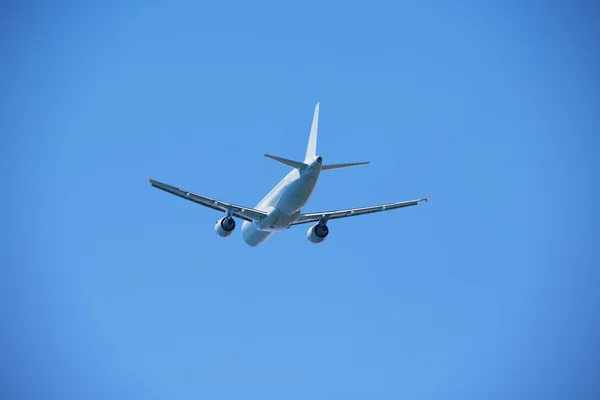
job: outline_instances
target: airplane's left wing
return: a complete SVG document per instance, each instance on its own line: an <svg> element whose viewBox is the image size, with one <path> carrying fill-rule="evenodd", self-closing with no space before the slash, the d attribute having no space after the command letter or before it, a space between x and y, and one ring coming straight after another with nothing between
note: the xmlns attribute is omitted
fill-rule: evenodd
<svg viewBox="0 0 600 400"><path fill-rule="evenodd" d="M298 220L293 225L320 221L355 216L391 210L416 205L423 201L428 201L427 197L424 198L410 201L399 202L367 207L342 210L301 214Z"/></svg>
<svg viewBox="0 0 600 400"><path fill-rule="evenodd" d="M151 179L147 179L152 186L174 195L207 207L224 212L230 211L236 217L252 222L256 222L262 219L267 215L264 211L258 210L252 208L244 207L203 196L160 182Z"/></svg>

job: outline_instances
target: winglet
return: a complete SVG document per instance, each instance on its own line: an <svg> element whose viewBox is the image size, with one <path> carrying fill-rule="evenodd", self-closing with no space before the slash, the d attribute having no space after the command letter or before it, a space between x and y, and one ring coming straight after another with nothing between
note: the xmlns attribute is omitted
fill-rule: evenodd
<svg viewBox="0 0 600 400"><path fill-rule="evenodd" d="M427 203L428 201L428 195L426 195L424 199Z"/></svg>

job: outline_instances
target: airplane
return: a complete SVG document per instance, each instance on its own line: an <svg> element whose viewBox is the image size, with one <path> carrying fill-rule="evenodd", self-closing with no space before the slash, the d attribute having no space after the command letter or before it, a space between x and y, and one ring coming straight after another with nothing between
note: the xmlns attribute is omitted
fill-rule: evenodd
<svg viewBox="0 0 600 400"><path fill-rule="evenodd" d="M329 234L328 221L335 219L386 211L416 205L423 201L428 202L428 196L419 199L367 207L322 212L302 213L302 208L306 205L312 194L321 172L367 164L370 162L359 162L339 164L323 164L323 158L316 153L319 110L319 103L316 104L305 157L302 162L284 158L265 153L266 157L291 167L291 171L253 208L236 205L197 194L148 178L151 186L193 202L226 213L223 217L217 221L214 229L219 237L229 237L237 226L233 216L243 220L241 228L243 239L249 246L257 246L264 243L277 232L285 231L292 226L301 224L316 223L307 230L307 239L314 244L322 243Z"/></svg>

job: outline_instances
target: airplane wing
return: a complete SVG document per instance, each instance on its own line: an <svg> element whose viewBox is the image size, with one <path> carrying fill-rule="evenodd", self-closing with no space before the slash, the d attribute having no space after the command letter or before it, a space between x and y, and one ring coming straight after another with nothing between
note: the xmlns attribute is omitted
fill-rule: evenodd
<svg viewBox="0 0 600 400"><path fill-rule="evenodd" d="M361 215L391 210L416 205L423 201L428 201L428 197L415 200L386 204L375 206L342 210L323 212L301 214L298 220L293 225L315 222L322 220L327 220Z"/></svg>
<svg viewBox="0 0 600 400"><path fill-rule="evenodd" d="M149 178L148 181L152 186L174 195L196 203L219 211L226 212L229 210L236 217L252 222L257 222L267 216L266 212L221 201L193 193L164 183L153 180Z"/></svg>

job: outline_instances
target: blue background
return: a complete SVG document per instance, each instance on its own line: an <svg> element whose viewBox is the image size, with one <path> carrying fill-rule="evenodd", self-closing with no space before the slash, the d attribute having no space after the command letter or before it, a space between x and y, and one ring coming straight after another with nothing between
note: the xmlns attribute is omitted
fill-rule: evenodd
<svg viewBox="0 0 600 400"><path fill-rule="evenodd" d="M1 398L92 399L305 398L468 399L495 398L600 399L599 212L600 50L599 10L589 2L448 3L444 2L303 2L292 5L279 2L150 2L96 6L3 3L0 21L0 108L2 195L0 370ZM220 214L149 187L146 175L188 190L253 207L287 171L287 167L262 157L265 152L300 160L304 154L315 102L322 102L318 148L326 163L370 160L370 166L324 173L305 212L363 206L430 196L430 203L402 210L331 222L328 240L316 247L306 240L306 226L293 228L255 249L245 245L238 230L228 239L219 239L212 229Z"/></svg>

